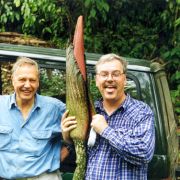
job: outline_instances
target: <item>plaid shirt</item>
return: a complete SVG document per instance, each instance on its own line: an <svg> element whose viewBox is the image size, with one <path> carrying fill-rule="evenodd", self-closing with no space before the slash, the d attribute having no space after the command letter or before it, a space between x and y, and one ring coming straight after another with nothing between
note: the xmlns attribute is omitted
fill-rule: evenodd
<svg viewBox="0 0 180 180"><path fill-rule="evenodd" d="M148 162L152 159L154 151L155 141L154 118L152 111L148 105L140 101L133 99L128 94L124 102L114 113L109 116L105 111L102 105L102 100L95 103L96 108L96 112L103 115L107 121L109 126L99 135L97 137L96 142L94 146L88 149L88 161L86 173L86 180L147 180L147 174Z"/></svg>

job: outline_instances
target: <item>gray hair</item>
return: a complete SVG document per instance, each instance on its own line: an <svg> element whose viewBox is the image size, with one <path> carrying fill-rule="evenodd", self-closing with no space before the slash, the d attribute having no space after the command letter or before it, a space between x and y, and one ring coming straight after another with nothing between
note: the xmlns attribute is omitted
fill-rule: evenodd
<svg viewBox="0 0 180 180"><path fill-rule="evenodd" d="M39 67L36 61L33 60L29 58L25 57L18 57L16 61L13 66L12 71L12 76L13 76L17 69L23 65L25 64L29 64L35 67L37 70L38 76L39 74Z"/></svg>
<svg viewBox="0 0 180 180"><path fill-rule="evenodd" d="M127 69L127 64L128 64L126 60L125 60L121 57L115 54L111 53L110 54L102 55L96 64L95 69L95 70L97 74L97 69L99 65L104 63L114 61L112 60L117 60L122 64L123 68L123 73L127 74L126 73Z"/></svg>

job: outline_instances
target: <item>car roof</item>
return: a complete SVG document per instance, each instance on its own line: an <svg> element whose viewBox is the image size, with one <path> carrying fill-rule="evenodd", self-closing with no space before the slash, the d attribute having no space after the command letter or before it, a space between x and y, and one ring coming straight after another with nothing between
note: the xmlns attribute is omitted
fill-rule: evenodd
<svg viewBox="0 0 180 180"><path fill-rule="evenodd" d="M1 57L0 61L6 61L7 57L11 57L12 62L13 60L20 56L24 56L39 60L40 64L46 66L49 62L53 67L53 63L54 65L58 63L60 67L61 65L65 63L66 59L66 51L61 49L52 48L40 47L24 45L18 45L12 44L0 43L0 57ZM150 71L150 66L151 62L147 60L123 57L128 63L128 69L135 70L146 71ZM90 53L86 52L85 54L86 58L86 63L90 68L91 70L91 66L94 66L99 58L100 58L102 54Z"/></svg>

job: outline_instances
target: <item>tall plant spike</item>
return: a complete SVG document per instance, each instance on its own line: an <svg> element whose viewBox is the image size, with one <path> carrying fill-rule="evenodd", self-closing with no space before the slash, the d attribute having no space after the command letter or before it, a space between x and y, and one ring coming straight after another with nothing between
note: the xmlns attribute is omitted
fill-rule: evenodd
<svg viewBox="0 0 180 180"><path fill-rule="evenodd" d="M86 146L87 138L89 133L91 117L95 113L94 108L91 101L89 97L88 86L87 81L86 66L84 55L84 49L83 28L83 18L81 15L78 19L74 36L73 44L72 42L67 49L66 54L67 59L66 66L66 104L69 111L69 116L75 116L77 121L77 127L69 133L74 143L76 152L76 168L74 173L73 180L84 180L86 167Z"/></svg>

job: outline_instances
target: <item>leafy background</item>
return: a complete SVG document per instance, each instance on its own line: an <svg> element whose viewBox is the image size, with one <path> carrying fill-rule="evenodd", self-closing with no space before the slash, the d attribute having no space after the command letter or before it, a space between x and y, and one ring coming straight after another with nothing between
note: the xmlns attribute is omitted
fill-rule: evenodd
<svg viewBox="0 0 180 180"><path fill-rule="evenodd" d="M0 0L0 32L16 32L37 37L49 42L52 48L53 47L65 49L68 40L72 38L76 21L79 15L84 15L85 48L87 52L100 53L102 54L112 52L119 54L122 56L158 61L164 64L166 70L171 92L172 99L175 106L175 111L180 122L180 38L180 0L117 0L46 0Z"/></svg>

